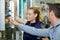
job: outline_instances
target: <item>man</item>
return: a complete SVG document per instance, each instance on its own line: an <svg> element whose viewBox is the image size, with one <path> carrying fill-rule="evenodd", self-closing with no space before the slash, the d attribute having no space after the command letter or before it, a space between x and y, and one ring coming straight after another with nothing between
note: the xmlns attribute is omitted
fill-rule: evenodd
<svg viewBox="0 0 60 40"><path fill-rule="evenodd" d="M56 3L54 4L48 4L49 8L49 11L47 15L48 20L49 20L53 27L46 29L37 29L33 27L30 27L26 25L20 24L14 20L11 20L11 24L12 22L13 24L18 26L18 28L30 34L38 36L43 36L50 37L51 40L60 40L60 4Z"/></svg>

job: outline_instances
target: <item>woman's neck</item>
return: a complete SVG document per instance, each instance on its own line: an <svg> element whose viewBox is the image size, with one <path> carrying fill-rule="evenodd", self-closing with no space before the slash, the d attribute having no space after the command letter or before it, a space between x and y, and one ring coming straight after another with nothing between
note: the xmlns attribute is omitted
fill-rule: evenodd
<svg viewBox="0 0 60 40"><path fill-rule="evenodd" d="M30 21L30 23L35 23L36 21L37 20L34 20Z"/></svg>

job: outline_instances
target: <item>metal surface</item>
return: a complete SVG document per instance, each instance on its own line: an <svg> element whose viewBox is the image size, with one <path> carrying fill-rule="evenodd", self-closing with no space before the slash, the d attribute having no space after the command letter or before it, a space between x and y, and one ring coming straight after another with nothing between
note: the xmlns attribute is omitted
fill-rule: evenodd
<svg viewBox="0 0 60 40"><path fill-rule="evenodd" d="M4 31L5 29L5 0L0 0L0 31Z"/></svg>

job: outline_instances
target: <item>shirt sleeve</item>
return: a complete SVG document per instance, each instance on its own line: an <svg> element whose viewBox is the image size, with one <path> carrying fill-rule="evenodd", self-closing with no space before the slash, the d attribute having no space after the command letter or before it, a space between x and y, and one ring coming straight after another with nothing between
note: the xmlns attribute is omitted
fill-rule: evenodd
<svg viewBox="0 0 60 40"><path fill-rule="evenodd" d="M19 26L18 24L18 28L32 35L39 36L47 36L48 38L49 34L49 29L39 29L32 27L31 27L27 25L20 24Z"/></svg>

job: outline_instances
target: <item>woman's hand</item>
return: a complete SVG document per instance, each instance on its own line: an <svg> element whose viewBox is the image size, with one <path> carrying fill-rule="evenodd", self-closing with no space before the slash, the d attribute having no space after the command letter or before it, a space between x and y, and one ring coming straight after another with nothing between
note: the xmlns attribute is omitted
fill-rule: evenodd
<svg viewBox="0 0 60 40"><path fill-rule="evenodd" d="M10 19L10 22L14 25L18 26L20 24L18 22L12 19Z"/></svg>
<svg viewBox="0 0 60 40"><path fill-rule="evenodd" d="M16 21L20 22L20 19L17 15L15 18Z"/></svg>

